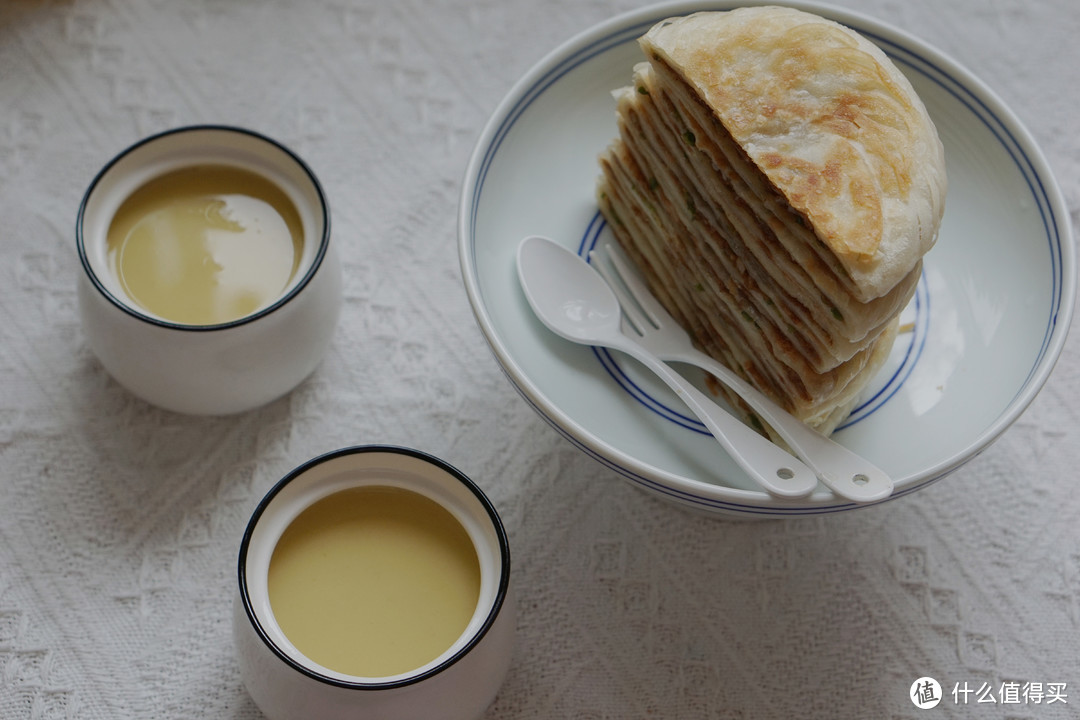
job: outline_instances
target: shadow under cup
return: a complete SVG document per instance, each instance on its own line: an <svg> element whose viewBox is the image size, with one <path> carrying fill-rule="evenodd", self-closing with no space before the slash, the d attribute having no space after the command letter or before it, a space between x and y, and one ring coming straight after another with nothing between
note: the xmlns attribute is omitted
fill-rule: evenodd
<svg viewBox="0 0 1080 720"><path fill-rule="evenodd" d="M264 497L251 518L241 544L238 571L238 592L234 609L234 636L242 677L250 695L266 716L274 720L309 718L441 718L467 720L480 716L493 700L510 664L516 613L510 587L510 557L507 537L496 510L481 490L465 476L439 459L415 450L388 446L357 446L317 457L288 474ZM415 492L439 504L464 528L475 550L480 569L479 599L464 631L441 655L420 667L389 677L355 677L324 667L297 650L276 621L270 603L268 580L271 558L284 530L305 510L322 499L341 491L366 487L393 487Z"/></svg>

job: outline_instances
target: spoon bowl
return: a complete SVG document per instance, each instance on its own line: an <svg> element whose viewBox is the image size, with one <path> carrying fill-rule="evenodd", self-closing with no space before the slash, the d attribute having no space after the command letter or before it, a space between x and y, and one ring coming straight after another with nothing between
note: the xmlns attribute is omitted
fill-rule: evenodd
<svg viewBox="0 0 1080 720"><path fill-rule="evenodd" d="M574 342L599 344L600 340L619 332L621 317L621 306L615 294L605 282L598 282L594 270L583 262L567 262L576 258L562 247L538 237L530 237L519 246L518 265L522 286L532 309L548 328L562 337Z"/></svg>

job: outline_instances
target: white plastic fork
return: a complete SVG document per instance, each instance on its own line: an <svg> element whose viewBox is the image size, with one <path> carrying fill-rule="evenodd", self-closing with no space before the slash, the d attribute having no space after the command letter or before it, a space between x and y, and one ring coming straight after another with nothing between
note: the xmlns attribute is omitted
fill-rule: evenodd
<svg viewBox="0 0 1080 720"><path fill-rule="evenodd" d="M595 250L589 253L590 260L618 297L623 311L622 331L665 362L683 362L703 369L743 398L787 443L791 449L835 495L855 503L869 503L884 499L893 492L893 483L888 474L859 455L797 419L729 369L695 347L688 333L676 322L651 293L630 262L617 247L607 244L603 248L607 261Z"/></svg>

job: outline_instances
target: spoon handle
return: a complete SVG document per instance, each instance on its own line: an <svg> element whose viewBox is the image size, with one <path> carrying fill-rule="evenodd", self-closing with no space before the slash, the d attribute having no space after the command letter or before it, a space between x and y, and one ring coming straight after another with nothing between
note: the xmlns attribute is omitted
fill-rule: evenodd
<svg viewBox="0 0 1080 720"><path fill-rule="evenodd" d="M888 474L859 455L793 417L773 401L706 354L696 350L688 349L670 356L658 355L662 360L675 360L692 364L708 372L739 394L787 443L790 447L817 475L824 485L840 497L859 503L874 502L888 497L893 491L893 481Z"/></svg>
<svg viewBox="0 0 1080 720"><path fill-rule="evenodd" d="M705 425L737 464L772 495L781 498L794 499L808 496L817 487L817 477L806 465L750 428L710 399L686 379L645 349L631 341L607 343L608 347L622 351L638 360L668 385Z"/></svg>

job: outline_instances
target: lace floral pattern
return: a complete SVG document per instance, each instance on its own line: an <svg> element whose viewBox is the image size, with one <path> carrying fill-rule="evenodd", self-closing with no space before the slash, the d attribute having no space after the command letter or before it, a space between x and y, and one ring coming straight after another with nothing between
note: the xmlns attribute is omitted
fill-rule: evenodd
<svg viewBox="0 0 1080 720"><path fill-rule="evenodd" d="M460 0L384 3L355 0L14 0L0 6L0 207L4 258L0 265L0 719L259 718L236 670L229 623L240 534L259 497L285 472L317 453L352 444L387 443L416 447L442 457L476 480L498 506L510 534L520 611L515 663L487 718L901 718L918 716L907 692L916 679L933 675L942 685L944 716L1070 718L1080 703L1080 664L1074 643L1080 618L1080 534L1076 531L1080 360L1071 341L1043 393L1000 441L945 481L900 501L835 517L741 523L700 516L654 500L574 449L522 403L489 355L462 290L454 233L461 176L480 127L515 80L548 50L588 25L643 4L629 0ZM84 345L77 316L74 218L82 194L99 167L130 143L154 131L196 122L224 122L258 129L295 149L317 172L330 199L333 233L345 268L345 308L330 353L311 379L276 403L240 416L212 419L169 415L131 397L105 374ZM1072 0L938 3L845 0L841 3L916 33L951 54L987 81L1031 128L1064 188L1074 223L1080 220L1080 96L1075 91L1075 43L1080 21ZM984 683L998 700L973 709ZM1063 683L1067 701L1050 703L1050 686Z"/></svg>

